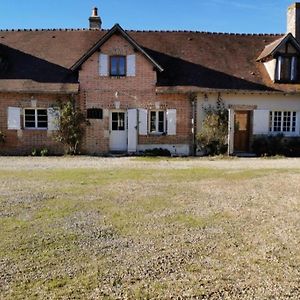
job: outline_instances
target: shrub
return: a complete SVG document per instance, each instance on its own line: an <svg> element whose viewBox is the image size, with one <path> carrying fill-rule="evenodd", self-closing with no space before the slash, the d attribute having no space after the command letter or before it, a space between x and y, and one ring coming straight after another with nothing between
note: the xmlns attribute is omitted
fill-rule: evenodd
<svg viewBox="0 0 300 300"><path fill-rule="evenodd" d="M3 132L1 130L0 133L0 143L4 143L5 141L5 136Z"/></svg>
<svg viewBox="0 0 300 300"><path fill-rule="evenodd" d="M38 156L38 150L35 148L33 148L31 154L31 156Z"/></svg>
<svg viewBox="0 0 300 300"><path fill-rule="evenodd" d="M48 156L49 154L49 152L47 148L42 148L40 151L40 156L45 157L43 156Z"/></svg>
<svg viewBox="0 0 300 300"><path fill-rule="evenodd" d="M252 144L252 150L256 155L261 156L270 156L281 155L293 157L300 156L300 139L296 137L292 137L286 138L282 133L277 135L273 136L264 135L255 137Z"/></svg>
<svg viewBox="0 0 300 300"><path fill-rule="evenodd" d="M222 100L218 99L216 106L209 106L204 109L205 113L205 117L200 131L197 135L197 144L201 151L208 155L217 155L226 153L228 144L227 145L228 133L228 111L225 106Z"/></svg>
<svg viewBox="0 0 300 300"><path fill-rule="evenodd" d="M45 147L41 149L40 150L35 148L34 147L31 153L31 156L43 156L41 157L48 156L49 154L49 152L47 148Z"/></svg>
<svg viewBox="0 0 300 300"><path fill-rule="evenodd" d="M71 98L68 102L64 103L60 103L60 108L59 129L55 136L55 140L61 142L65 146L65 150L67 154L72 154L74 155L79 153L79 149L84 133L85 129L85 125L88 125L89 123L86 118L86 117L75 105L75 100Z"/></svg>
<svg viewBox="0 0 300 300"><path fill-rule="evenodd" d="M300 157L300 138L296 137L294 137L287 140L286 149L286 156L295 157Z"/></svg>
<svg viewBox="0 0 300 300"><path fill-rule="evenodd" d="M169 156L167 157L171 156L171 154L169 150L167 149L159 148L156 148L152 149L147 149L144 151L144 155L147 156Z"/></svg>

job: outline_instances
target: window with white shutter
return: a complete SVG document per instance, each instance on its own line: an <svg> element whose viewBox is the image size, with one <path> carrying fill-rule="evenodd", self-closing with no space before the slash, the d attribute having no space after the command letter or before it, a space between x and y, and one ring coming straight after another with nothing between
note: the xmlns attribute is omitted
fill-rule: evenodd
<svg viewBox="0 0 300 300"><path fill-rule="evenodd" d="M161 110L151 110L149 113L149 133L153 133L154 134L156 133L161 134L165 132L165 128L166 124L165 119L165 111Z"/></svg>
<svg viewBox="0 0 300 300"><path fill-rule="evenodd" d="M8 123L8 129L13 130L17 130L21 129L21 123L20 119L21 109L16 107L8 107L8 115L7 119Z"/></svg>
<svg viewBox="0 0 300 300"><path fill-rule="evenodd" d="M54 131L59 129L59 124L60 112L58 108L57 108L51 107L53 108L48 108L48 130L50 131Z"/></svg>
<svg viewBox="0 0 300 300"><path fill-rule="evenodd" d="M139 135L147 135L148 130L147 119L148 118L147 114L147 110L145 109L138 109L138 113L139 127Z"/></svg>
<svg viewBox="0 0 300 300"><path fill-rule="evenodd" d="M168 109L167 112L167 134L170 135L176 135L176 109Z"/></svg>
<svg viewBox="0 0 300 300"><path fill-rule="evenodd" d="M102 52L99 56L99 72L100 76L108 76L109 74L109 56L105 54L102 54Z"/></svg>
<svg viewBox="0 0 300 300"><path fill-rule="evenodd" d="M47 129L48 127L48 113L47 109L41 109L31 108L27 108L29 109L24 109L24 128L27 129Z"/></svg>
<svg viewBox="0 0 300 300"><path fill-rule="evenodd" d="M134 77L136 74L136 55L134 54L132 55L128 55L127 58L127 76L132 77Z"/></svg>
<svg viewBox="0 0 300 300"><path fill-rule="evenodd" d="M269 110L254 110L253 113L253 134L268 134L269 132Z"/></svg>

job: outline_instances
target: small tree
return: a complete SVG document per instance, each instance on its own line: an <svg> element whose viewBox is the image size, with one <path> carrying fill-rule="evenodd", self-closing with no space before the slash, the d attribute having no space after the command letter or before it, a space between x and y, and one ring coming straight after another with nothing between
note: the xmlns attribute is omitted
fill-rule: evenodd
<svg viewBox="0 0 300 300"><path fill-rule="evenodd" d="M217 102L215 106L209 105L208 107L204 108L205 116L200 132L197 135L197 140L199 148L209 155L216 155L223 154L227 151L228 125L228 112L222 99L219 96Z"/></svg>
<svg viewBox="0 0 300 300"><path fill-rule="evenodd" d="M66 153L74 155L79 153L79 149L85 130L85 126L89 124L84 114L79 110L81 109L76 108L74 99L71 99L65 103L59 102L60 110L59 124L59 128L55 136L55 140L61 142L65 147Z"/></svg>

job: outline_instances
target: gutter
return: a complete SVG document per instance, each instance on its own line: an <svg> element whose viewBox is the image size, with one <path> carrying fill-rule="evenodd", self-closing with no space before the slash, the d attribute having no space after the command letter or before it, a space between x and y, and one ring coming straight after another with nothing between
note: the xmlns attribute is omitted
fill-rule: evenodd
<svg viewBox="0 0 300 300"><path fill-rule="evenodd" d="M220 89L202 88L196 87L190 86L192 87L186 87L178 86L176 87L157 87L156 89L156 93L159 94L180 94L201 93L210 93L241 94L246 94L267 95L300 95L300 90L298 91L283 91L277 90L263 91L253 90L231 89Z"/></svg>

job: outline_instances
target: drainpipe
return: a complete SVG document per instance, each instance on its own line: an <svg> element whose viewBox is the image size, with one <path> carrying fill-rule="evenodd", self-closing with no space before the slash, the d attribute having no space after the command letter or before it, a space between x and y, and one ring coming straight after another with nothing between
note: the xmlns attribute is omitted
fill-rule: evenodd
<svg viewBox="0 0 300 300"><path fill-rule="evenodd" d="M192 155L195 156L196 156L196 130L195 126L196 122L195 123L196 117L196 104L197 98L196 96L192 98L192 103L191 101L192 109L192 149Z"/></svg>
<svg viewBox="0 0 300 300"><path fill-rule="evenodd" d="M231 143L230 139L231 141L230 137L231 127L230 123L231 125L231 118L230 107L228 110L228 146L227 153L229 157L230 153L230 148L231 144L229 143Z"/></svg>
<svg viewBox="0 0 300 300"><path fill-rule="evenodd" d="M228 111L228 155L230 155L234 152L232 152L233 148L233 144L234 126L234 110L233 108L229 108Z"/></svg>

